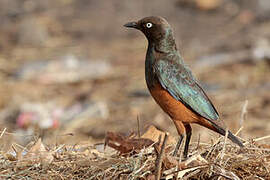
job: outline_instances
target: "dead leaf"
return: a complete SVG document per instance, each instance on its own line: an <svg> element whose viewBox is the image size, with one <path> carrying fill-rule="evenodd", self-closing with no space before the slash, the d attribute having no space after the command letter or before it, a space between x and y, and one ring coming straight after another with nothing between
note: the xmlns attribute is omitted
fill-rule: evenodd
<svg viewBox="0 0 270 180"><path fill-rule="evenodd" d="M9 152L8 152L4 154L5 158L9 160L10 161L16 161L17 159L18 158Z"/></svg>
<svg viewBox="0 0 270 180"><path fill-rule="evenodd" d="M173 170L180 170L178 173L178 178L183 178L184 175L188 172L196 170L204 166L205 164L207 167L208 162L199 154L192 156L185 161L178 162L178 161L175 157L167 155L168 156L164 157L163 162L166 169ZM173 172L167 170L165 174L169 174L167 175L170 176L168 175ZM177 167L179 168L176 168Z"/></svg>
<svg viewBox="0 0 270 180"><path fill-rule="evenodd" d="M202 165L208 164L208 161L201 156L200 154L195 154L197 155L194 155L189 158L185 161L185 165L188 167L190 167Z"/></svg>
<svg viewBox="0 0 270 180"><path fill-rule="evenodd" d="M45 166L49 165L53 160L54 158L52 154L52 152L47 151L41 140L40 138L30 149L27 154L23 156L19 156L17 166L26 166L34 164L40 163Z"/></svg>
<svg viewBox="0 0 270 180"><path fill-rule="evenodd" d="M203 168L201 167L197 166L199 167L194 167L186 169L179 171L177 175L179 175L176 177L182 179L186 173L197 170L198 169Z"/></svg>
<svg viewBox="0 0 270 180"><path fill-rule="evenodd" d="M154 142L159 142L159 139L161 135L161 139L164 139L165 134L166 133L159 130L154 126L150 125L152 126L149 126L147 130L141 137L142 138L149 139L153 141ZM174 138L172 136L168 135L167 145L176 144L176 142Z"/></svg>
<svg viewBox="0 0 270 180"><path fill-rule="evenodd" d="M170 179L174 178L175 174L177 174L177 180L178 179L182 179L186 173L188 173L194 171L198 169L204 168L207 166L199 166L195 167L188 168L178 171L177 168L172 168L165 171L162 173L166 176L163 177L166 179ZM176 172L177 170L177 173Z"/></svg>
<svg viewBox="0 0 270 180"><path fill-rule="evenodd" d="M180 170L188 167L186 165L184 162L178 162L178 161L175 157L167 155L168 156L164 157L163 161L164 165L167 169L170 169L176 167L177 165L179 170L180 168Z"/></svg>
<svg viewBox="0 0 270 180"><path fill-rule="evenodd" d="M148 147L154 143L152 140L144 138L134 138L130 136L125 136L121 134L112 132L107 132L105 141L105 145L109 145L108 146L113 148L120 152L122 154L130 153L130 152L143 149L144 148Z"/></svg>

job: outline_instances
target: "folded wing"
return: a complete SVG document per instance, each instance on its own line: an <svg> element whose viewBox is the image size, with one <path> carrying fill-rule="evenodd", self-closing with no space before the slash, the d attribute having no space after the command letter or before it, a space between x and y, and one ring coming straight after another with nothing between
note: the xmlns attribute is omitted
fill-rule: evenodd
<svg viewBox="0 0 270 180"><path fill-rule="evenodd" d="M180 101L192 110L203 117L213 122L219 118L218 113L212 103L203 90L199 85L189 69L189 68L184 65L181 60L171 61L167 61L160 59L155 63L154 68L155 73L164 89L165 89L176 99ZM173 56L173 58L182 58L179 56Z"/></svg>

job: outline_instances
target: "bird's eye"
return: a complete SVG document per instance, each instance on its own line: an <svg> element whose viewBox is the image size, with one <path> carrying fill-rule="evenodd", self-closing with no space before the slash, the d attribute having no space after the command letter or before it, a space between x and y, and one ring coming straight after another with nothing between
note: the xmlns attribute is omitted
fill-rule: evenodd
<svg viewBox="0 0 270 180"><path fill-rule="evenodd" d="M149 28L150 28L154 25L151 23L146 23L146 27Z"/></svg>

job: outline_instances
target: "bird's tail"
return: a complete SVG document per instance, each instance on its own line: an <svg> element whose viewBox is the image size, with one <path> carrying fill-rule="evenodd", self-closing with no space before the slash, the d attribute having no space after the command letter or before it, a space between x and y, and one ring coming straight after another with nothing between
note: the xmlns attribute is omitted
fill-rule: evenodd
<svg viewBox="0 0 270 180"><path fill-rule="evenodd" d="M244 147L244 146L240 139L234 135L229 131L228 132L228 137L229 139L240 147ZM224 136L226 135L226 131L222 128L221 128L213 123L212 125L215 127L218 133Z"/></svg>
<svg viewBox="0 0 270 180"><path fill-rule="evenodd" d="M228 137L229 139L240 147L244 147L244 146L240 139L234 135L229 131L228 132Z"/></svg>

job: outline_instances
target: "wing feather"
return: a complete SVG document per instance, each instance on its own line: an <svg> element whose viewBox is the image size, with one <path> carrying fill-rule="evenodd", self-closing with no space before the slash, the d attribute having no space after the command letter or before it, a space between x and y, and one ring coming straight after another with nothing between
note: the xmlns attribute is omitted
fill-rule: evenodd
<svg viewBox="0 0 270 180"><path fill-rule="evenodd" d="M156 62L154 66L154 70L163 88L167 90L174 98L182 102L188 107L203 117L209 120L218 120L219 116L217 111L208 97L198 83L187 66L183 63L181 59L178 61L166 61L161 59ZM181 58L179 55L172 58Z"/></svg>

